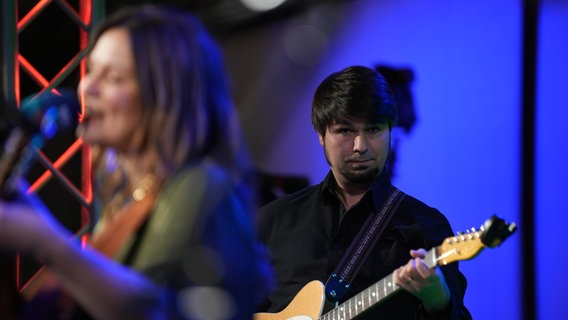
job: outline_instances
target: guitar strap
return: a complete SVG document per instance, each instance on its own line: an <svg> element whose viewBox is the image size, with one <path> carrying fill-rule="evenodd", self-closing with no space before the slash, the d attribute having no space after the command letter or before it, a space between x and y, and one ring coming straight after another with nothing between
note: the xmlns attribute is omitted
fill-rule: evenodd
<svg viewBox="0 0 568 320"><path fill-rule="evenodd" d="M334 302L338 302L348 290L353 279L374 245L384 230L406 194L392 185L388 195L380 208L370 215L344 255L342 259L326 283L325 288L326 295L329 300Z"/></svg>
<svg viewBox="0 0 568 320"><path fill-rule="evenodd" d="M138 201L133 201L126 206L112 221L106 225L101 233L91 239L91 246L101 253L111 258L115 257L121 247L130 236L134 235L141 226L147 219L156 200L157 196L155 192L149 192L144 198Z"/></svg>

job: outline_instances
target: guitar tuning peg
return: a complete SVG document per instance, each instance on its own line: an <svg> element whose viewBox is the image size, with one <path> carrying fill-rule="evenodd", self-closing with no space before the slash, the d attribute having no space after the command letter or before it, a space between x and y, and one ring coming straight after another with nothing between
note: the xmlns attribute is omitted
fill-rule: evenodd
<svg viewBox="0 0 568 320"><path fill-rule="evenodd" d="M470 240L474 239L474 233L471 233L473 232L471 231L475 229L467 229L469 230L466 230L467 235L467 239Z"/></svg>

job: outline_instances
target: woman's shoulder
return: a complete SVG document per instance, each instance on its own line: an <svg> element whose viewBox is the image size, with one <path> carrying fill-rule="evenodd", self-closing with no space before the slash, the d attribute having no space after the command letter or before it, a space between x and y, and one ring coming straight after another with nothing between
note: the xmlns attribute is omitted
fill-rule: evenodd
<svg viewBox="0 0 568 320"><path fill-rule="evenodd" d="M220 165L213 162L202 161L189 164L178 171L170 180L165 187L194 189L197 188L213 188L221 186L231 186L231 177L228 171Z"/></svg>
<svg viewBox="0 0 568 320"><path fill-rule="evenodd" d="M233 184L230 175L223 167L213 163L206 163L200 162L188 165L177 172L169 179L165 182L160 191L158 197L157 209L165 206L169 208L174 207L184 207L188 209L198 207L210 205L225 197L233 191Z"/></svg>

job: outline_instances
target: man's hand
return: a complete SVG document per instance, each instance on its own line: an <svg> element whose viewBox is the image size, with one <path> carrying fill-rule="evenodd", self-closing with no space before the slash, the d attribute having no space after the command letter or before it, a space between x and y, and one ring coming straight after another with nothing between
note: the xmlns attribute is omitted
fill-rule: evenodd
<svg viewBox="0 0 568 320"><path fill-rule="evenodd" d="M393 274L395 283L403 289L417 297L422 301L424 308L427 313L438 313L444 311L449 305L451 297L450 292L442 272L438 267L432 269L428 268L422 260L426 254L426 250L422 249L411 250L410 254L412 258L407 264L395 270Z"/></svg>

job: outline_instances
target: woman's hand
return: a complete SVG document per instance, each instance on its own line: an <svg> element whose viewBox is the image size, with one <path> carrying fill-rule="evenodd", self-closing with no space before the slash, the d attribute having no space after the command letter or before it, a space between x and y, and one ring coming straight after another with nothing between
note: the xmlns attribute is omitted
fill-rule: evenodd
<svg viewBox="0 0 568 320"><path fill-rule="evenodd" d="M46 207L36 195L23 195L21 199L9 202L0 200L0 248L6 250L15 252L19 252L30 255L45 263L49 258L49 247L59 243L59 240L65 240L70 237L70 233L54 218Z"/></svg>

